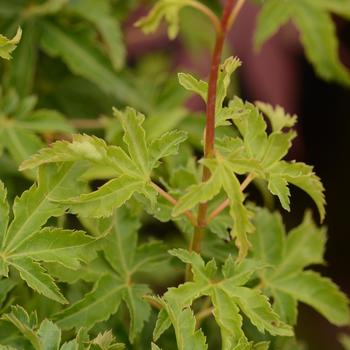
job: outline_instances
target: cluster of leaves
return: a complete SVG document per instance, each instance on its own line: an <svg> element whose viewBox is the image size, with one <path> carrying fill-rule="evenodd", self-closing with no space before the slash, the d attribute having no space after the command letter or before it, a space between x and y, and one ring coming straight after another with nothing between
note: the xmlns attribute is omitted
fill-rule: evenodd
<svg viewBox="0 0 350 350"><path fill-rule="evenodd" d="M23 41L15 53L13 64L5 68L5 92L1 100L0 131L0 151L9 154L33 185L13 200L0 180L0 349L115 350L125 348L113 334L130 348L142 349L146 347L184 350L216 348L230 350L305 349L293 338L299 302L308 304L336 326L349 325L350 318L347 298L331 280L307 269L311 265L324 263L326 231L315 224L307 211L302 223L287 234L280 215L246 202L245 188L254 181L278 198L283 208L290 211L290 185L297 186L311 197L317 206L322 222L325 215L324 188L312 167L300 162L284 160L296 135L293 128L298 118L287 114L282 108L262 103L251 104L236 97L228 99L231 76L242 63L236 58L229 58L221 65L217 85L215 154L209 159L197 159L194 148L202 141L202 124L183 121L188 112L178 105L187 95L169 87L176 97L158 97L149 103L140 92L150 81L132 83L129 75L120 71L125 63L125 49L112 0L91 1L83 0L14 1L10 4L0 0L0 15L6 18L6 31L20 24L24 31ZM130 104L149 114L147 118L132 107L114 109L114 117L103 120L107 128L106 139L86 134L69 134L75 131L68 119L42 101L40 87L38 108L36 98L32 96L36 67L40 62L38 47L48 56L61 58L69 70L80 78L78 87L92 81L104 95L101 102L111 98L116 105ZM292 16L301 32L308 56L323 77L348 84L348 74L338 60L334 28L327 11L348 15L341 1L315 3L304 0L279 2L265 1L258 25L257 44L261 44ZM163 17L169 22L169 36L174 39L179 31L179 11L186 6L203 9L202 5L192 0L161 0L138 25L148 32L156 30ZM201 253L179 248L190 242L198 226L197 207L207 202L209 210ZM207 101L208 83L181 72L178 77L181 86ZM0 56L8 60L21 37L20 28L13 38L0 37ZM154 223L154 218L162 222L173 222L182 236L154 239L160 229ZM320 20L322 41L306 32L307 26ZM203 166L210 170L211 176L207 181L200 180ZM185 272L182 262L187 265L186 282L178 285ZM53 135L61 140L51 143ZM344 336L341 341L346 346L348 339ZM16 297L21 306L13 306ZM167 234L173 230L164 225ZM214 337L218 328L221 337Z"/></svg>
<svg viewBox="0 0 350 350"><path fill-rule="evenodd" d="M86 330L81 328L75 339L66 342L61 345L61 339L62 333L60 328L54 323L46 319L39 324L37 315L34 311L29 315L21 306L13 306L10 313L3 314L1 318L3 322L9 323L14 327L10 330L15 330L14 335L15 340L20 347L27 348L30 346L36 350L50 350L52 349L59 350L120 350L125 349L124 345L116 343L114 336L110 331L105 332L100 334L95 338L91 340ZM0 348L4 350L9 350L16 349L11 346L0 346Z"/></svg>

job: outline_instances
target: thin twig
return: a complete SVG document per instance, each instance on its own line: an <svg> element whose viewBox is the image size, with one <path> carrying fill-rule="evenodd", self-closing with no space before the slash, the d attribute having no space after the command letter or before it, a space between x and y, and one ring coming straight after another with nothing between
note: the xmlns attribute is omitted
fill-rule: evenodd
<svg viewBox="0 0 350 350"><path fill-rule="evenodd" d="M238 0L233 10L229 20L228 23L228 28L231 28L235 21L246 0Z"/></svg>
<svg viewBox="0 0 350 350"><path fill-rule="evenodd" d="M163 197L169 202L175 206L177 204L177 200L167 192L153 182L151 182L151 186ZM183 213L183 214L187 216L193 226L195 226L197 225L197 221L193 214L189 211L188 210Z"/></svg>
<svg viewBox="0 0 350 350"><path fill-rule="evenodd" d="M230 205L230 203L229 199L227 199L221 203L209 216L207 222L208 224L216 217L225 209ZM253 180L255 177L255 175L251 174L249 174L243 182L240 187L242 193Z"/></svg>
<svg viewBox="0 0 350 350"><path fill-rule="evenodd" d="M188 5L198 10L204 14L209 18L213 25L217 34L218 33L221 31L221 25L220 21L216 15L210 8L203 4L198 2L199 1L192 0L194 1L189 1Z"/></svg>
<svg viewBox="0 0 350 350"><path fill-rule="evenodd" d="M153 307L159 310L161 310L163 307L163 305L156 300L152 296L148 295L144 295L143 298L146 302L147 302Z"/></svg>
<svg viewBox="0 0 350 350"><path fill-rule="evenodd" d="M202 321L202 320L206 318L212 314L214 310L214 307L211 307L204 309L199 312L195 315L196 321L196 329L199 328L200 324Z"/></svg>
<svg viewBox="0 0 350 350"><path fill-rule="evenodd" d="M79 129L103 129L106 125L104 118L100 118L96 119L71 119L70 122L74 128Z"/></svg>

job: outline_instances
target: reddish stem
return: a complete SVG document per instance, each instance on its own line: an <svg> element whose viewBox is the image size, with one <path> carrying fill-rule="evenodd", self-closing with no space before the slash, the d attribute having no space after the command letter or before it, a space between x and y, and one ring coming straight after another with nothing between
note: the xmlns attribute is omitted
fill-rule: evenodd
<svg viewBox="0 0 350 350"><path fill-rule="evenodd" d="M225 39L229 25L230 18L234 5L234 0L227 0L223 12L220 23L221 30L217 32L216 40L212 58L208 89L206 117L206 124L205 139L204 154L205 158L212 158L214 155L215 127L215 111L217 95L217 84L222 53ZM203 236L203 230L206 225L206 220L208 205L208 203L203 203L199 205L198 214L198 224L191 243L190 249L199 252L201 247L201 243ZM211 175L210 170L206 167L204 167L202 180L207 182Z"/></svg>

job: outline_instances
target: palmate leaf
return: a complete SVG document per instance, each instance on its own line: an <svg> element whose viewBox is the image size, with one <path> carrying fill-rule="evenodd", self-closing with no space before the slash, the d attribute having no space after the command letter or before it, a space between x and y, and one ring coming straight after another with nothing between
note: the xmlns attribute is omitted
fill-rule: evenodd
<svg viewBox="0 0 350 350"><path fill-rule="evenodd" d="M1 245L1 274L7 276L9 266L14 267L30 287L47 297L62 303L66 302L52 278L44 269L40 262L54 262L71 269L77 269L82 261L93 259L95 250L94 239L87 236L82 232L77 232L55 228L41 228L50 217L63 215L67 207L55 205L50 200L52 196L62 198L69 193L78 193L82 190L79 185L72 182L85 171L85 167L71 164L65 164L60 166L50 165L39 170L39 182L33 186L20 197L16 198L13 209L14 218L7 228L5 223L9 221L9 214L5 203L5 192L2 186L1 194L3 203L1 213L4 219L3 233Z"/></svg>
<svg viewBox="0 0 350 350"><path fill-rule="evenodd" d="M255 218L256 232L252 237L253 255L271 266L258 272L266 293L273 296L275 309L284 321L295 325L297 313L297 301L303 302L314 308L331 322L337 325L346 325L349 321L348 301L346 297L331 280L321 277L318 273L304 270L308 265L323 263L324 250L326 238L324 229L316 227L309 214L305 216L303 223L292 231L286 236L284 227L281 222L279 215L270 213L266 210L259 209Z"/></svg>
<svg viewBox="0 0 350 350"><path fill-rule="evenodd" d="M107 331L103 333L98 334L96 338L90 340L86 331L83 338L81 335L82 330L79 332L77 338L65 343L61 345L62 331L55 323L46 319L41 322L41 324L38 324L37 316L35 312L29 315L21 306L12 306L11 312L3 315L2 320L12 323L15 326L25 339L27 339L35 350L76 350L80 349L84 350L120 350L124 349L124 345L116 342L116 340L111 331ZM2 347L0 344L0 350ZM9 347L8 349L13 349Z"/></svg>
<svg viewBox="0 0 350 350"><path fill-rule="evenodd" d="M182 309L181 305L167 303L161 300L164 310L166 310L168 316L175 330L177 346L179 350L188 350L193 349L200 350L204 350L208 349L206 342L206 338L201 330L196 330L196 321L192 311L188 308Z"/></svg>
<svg viewBox="0 0 350 350"><path fill-rule="evenodd" d="M22 32L21 28L18 28L17 32L13 38L9 39L6 37L2 35L0 35L0 57L8 60L11 59L11 54L15 49L20 40L21 40Z"/></svg>
<svg viewBox="0 0 350 350"><path fill-rule="evenodd" d="M123 139L128 148L129 153L131 158L136 165L143 174L148 177L150 172L149 165L149 154L147 146L146 138L146 134L144 129L142 125L144 121L145 117L131 108L126 108L124 113L114 109L114 114L120 122L124 130L124 134Z"/></svg>
<svg viewBox="0 0 350 350"><path fill-rule="evenodd" d="M299 30L300 34L301 40L305 48L306 55L309 60L314 66L318 74L324 79L329 80L336 81L345 85L350 85L350 73L340 61L338 51L338 43L335 25L329 12L333 12L345 17L349 17L349 7L345 0L334 1L327 0L317 1L308 0L286 1L270 0L265 2L262 10L259 16L256 34L256 46L259 47L278 30L278 28L284 24L289 20L292 20Z"/></svg>
<svg viewBox="0 0 350 350"><path fill-rule="evenodd" d="M146 285L134 283L134 274L145 271L153 271L165 261L166 255L162 244L155 242L137 245L137 232L140 226L138 219L124 206L115 211L114 215L107 219L106 227L110 228L102 243L103 251L106 259L111 266L107 269L100 270L97 282L92 290L81 300L56 315L58 325L64 329L84 327L91 327L96 323L107 319L118 311L121 301L125 302L129 310L131 319L129 336L132 343L143 327L150 314L150 306L142 297L150 291ZM84 279L78 270L77 276Z"/></svg>
<svg viewBox="0 0 350 350"><path fill-rule="evenodd" d="M252 348L242 329L242 317L239 312L243 312L261 332L267 331L273 335L290 336L294 333L291 328L279 320L277 314L273 312L268 300L258 289L251 289L244 286L251 278L255 271L261 267L258 263L246 260L238 266L231 257L227 260L222 270L222 276L218 278L216 265L213 259L207 265L198 254L180 249L170 251L185 263L192 264L193 282L188 282L176 288L170 288L160 300L166 312L162 311L159 316L156 335L157 339L170 324L166 317L166 314L174 328L179 349L190 349L189 344L193 347L200 349L207 349L203 333L194 329L195 321L192 312L189 308L194 301L202 296L210 297L214 309L213 313L221 332L223 350Z"/></svg>
<svg viewBox="0 0 350 350"><path fill-rule="evenodd" d="M242 137L228 138L217 142L219 149L229 161L232 171L239 174L254 174L255 177L259 177L267 181L270 192L278 197L284 209L290 210L290 191L288 185L292 184L300 188L308 194L314 201L319 211L321 222L324 218L325 214L325 207L324 188L318 176L313 172L313 168L303 163L291 162L287 162L282 160L289 150L296 135L294 131L285 131L281 130L294 126L297 117L286 114L283 109L279 106L275 108L267 104L258 103L258 107L264 112L271 123L273 132L268 135L266 131L267 127L266 122L256 106L249 103L245 103L240 99L236 97L229 103L229 108L232 113L230 117L240 133Z"/></svg>
<svg viewBox="0 0 350 350"><path fill-rule="evenodd" d="M129 107L124 112L114 109L114 115L120 122L124 130L124 135L123 139L127 147L128 153L120 147L107 145L104 140L93 136L83 135L73 135L73 142L61 141L55 142L48 148L44 148L21 164L20 170L30 170L47 163L83 163L87 161L95 167L101 166L108 170L111 175L112 179L94 192L63 199L51 198L67 206L71 212L87 217L106 217L111 216L113 210L121 206L136 193L142 194L154 204L157 194L151 184L151 171L158 166L161 159L176 154L180 145L186 138L186 133L179 131L168 132L148 142L143 126L144 116Z"/></svg>
<svg viewBox="0 0 350 350"><path fill-rule="evenodd" d="M177 130L173 130L163 134L158 138L151 142L149 147L150 159L150 165L151 169L155 168L159 164L159 160L166 157L178 154L179 145L187 139L187 133L182 131Z"/></svg>

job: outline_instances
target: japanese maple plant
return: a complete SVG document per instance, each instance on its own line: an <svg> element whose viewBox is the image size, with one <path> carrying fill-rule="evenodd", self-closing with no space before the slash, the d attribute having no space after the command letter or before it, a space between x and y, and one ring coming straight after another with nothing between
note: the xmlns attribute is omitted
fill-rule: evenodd
<svg viewBox="0 0 350 350"><path fill-rule="evenodd" d="M144 126L145 116L133 108L114 109L114 119L121 125L123 135L117 144L109 144L102 138L85 134L75 134L52 143L21 163L20 170L37 177L35 183L15 200L10 211L4 184L0 184L0 293L2 332L12 336L0 338L0 349L68 350L73 349L169 349L190 350L221 349L226 350L305 349L294 337L299 302L309 305L335 326L349 325L348 299L331 280L309 269L310 265L323 264L327 230L314 221L311 211L306 211L303 221L287 233L280 214L246 200L250 186L266 189L277 198L284 209L290 211L290 183L306 192L316 204L321 224L325 216L325 199L323 185L311 166L295 161L284 160L296 135L297 116L287 114L282 107L259 102L251 103L236 97L228 98L231 77L242 64L238 57L222 58L225 38L239 14L245 0L225 0L220 17L204 4L195 0L161 0L137 24L145 33L154 32L164 17L168 24L168 36L175 39L179 30L179 12L184 7L191 7L201 12L212 24L216 35L208 83L187 73L178 74L179 84L185 89L200 96L206 104L206 120L202 143L204 151L199 156L187 142L187 132L180 130L170 130L159 136L148 135ZM293 2L272 0L266 2L259 24L258 41L260 45L294 14L312 5L307 1ZM39 321L35 311L26 310L20 305L9 307L15 301L8 296L23 280L29 288L20 288L22 297L39 300L33 304L52 305ZM8 58L21 36L19 32L13 40L2 37L1 56ZM143 234L154 227L176 237L161 240L145 239ZM334 80L343 81L349 78L332 55ZM327 65L322 67L316 51L307 54L323 76L327 78ZM164 224L154 226L150 216ZM306 34L304 45L312 45ZM296 20L303 27L304 23L300 15ZM216 130L228 130L218 137Z"/></svg>

